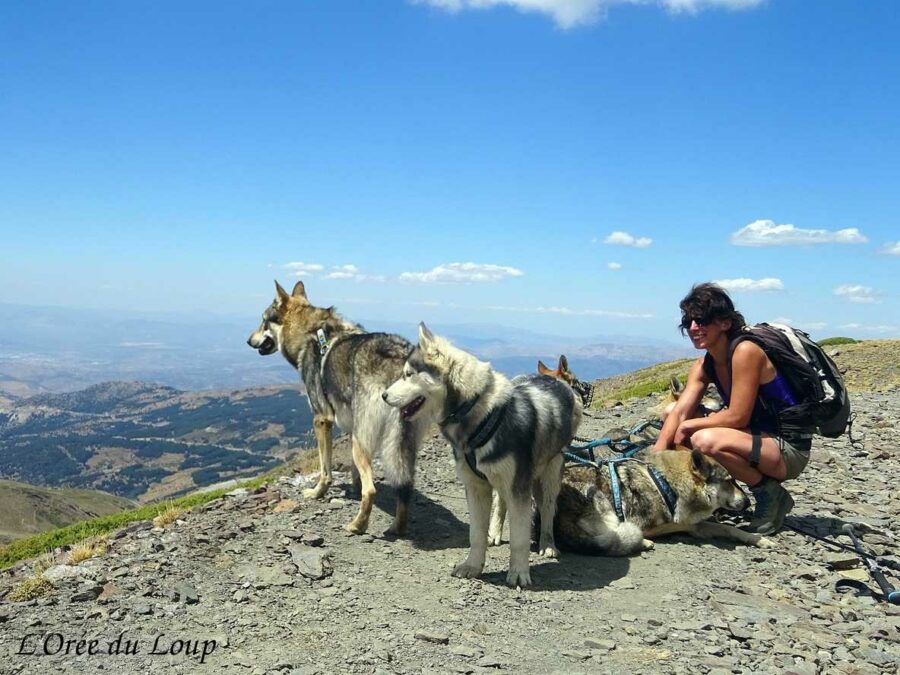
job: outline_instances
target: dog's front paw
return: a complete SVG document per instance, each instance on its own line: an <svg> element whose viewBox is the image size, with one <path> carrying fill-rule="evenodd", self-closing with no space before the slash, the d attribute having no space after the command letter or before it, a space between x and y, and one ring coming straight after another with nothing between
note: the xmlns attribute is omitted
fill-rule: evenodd
<svg viewBox="0 0 900 675"><path fill-rule="evenodd" d="M488 534L488 546L497 546L501 545L502 541L502 530L496 531L490 530Z"/></svg>
<svg viewBox="0 0 900 675"><path fill-rule="evenodd" d="M512 568L508 571L506 582L511 587L519 587L523 588L531 586L530 570L527 566L524 570L516 570Z"/></svg>
<svg viewBox="0 0 900 675"><path fill-rule="evenodd" d="M753 544L756 546L769 549L777 548L777 543L773 540L766 537L759 536L757 541Z"/></svg>
<svg viewBox="0 0 900 675"><path fill-rule="evenodd" d="M655 545L653 541L648 539L642 539L640 550L644 551L648 551L654 549Z"/></svg>
<svg viewBox="0 0 900 675"><path fill-rule="evenodd" d="M399 524L395 522L389 528L384 531L384 536L390 538L402 538L406 536L407 532L407 526L404 522Z"/></svg>
<svg viewBox="0 0 900 675"><path fill-rule="evenodd" d="M327 492L330 485L329 483L324 483L320 482L313 488L303 490L303 495L305 498L318 500L323 498Z"/></svg>
<svg viewBox="0 0 900 675"><path fill-rule="evenodd" d="M481 575L483 569L483 565L478 565L471 563L467 559L456 566L452 572L452 576L462 578L475 578Z"/></svg>
<svg viewBox="0 0 900 675"><path fill-rule="evenodd" d="M359 535L363 534L367 531L368 525L368 520L362 521L358 518L357 518L352 521L346 525L344 529L353 534Z"/></svg>
<svg viewBox="0 0 900 675"><path fill-rule="evenodd" d="M539 553L542 557L554 559L559 558L559 550L553 545L548 545L540 549Z"/></svg>

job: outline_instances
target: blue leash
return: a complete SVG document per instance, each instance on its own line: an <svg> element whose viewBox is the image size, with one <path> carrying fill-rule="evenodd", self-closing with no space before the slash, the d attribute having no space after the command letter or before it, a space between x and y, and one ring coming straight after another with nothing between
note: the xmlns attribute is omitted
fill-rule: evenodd
<svg viewBox="0 0 900 675"><path fill-rule="evenodd" d="M606 465L609 476L614 508L620 523L625 520L621 490L621 485L616 465L625 461L634 460L637 453L646 448L649 442L634 442L628 441L623 443L624 439L614 440L608 437L589 441L581 445L570 445L564 456L575 463L599 469L602 464ZM674 516L677 500L677 496L659 471L651 465L647 464L649 474L670 512ZM606 447L617 450L618 454L612 457L597 459L594 452L596 447ZM629 431L626 437L639 433L651 425L659 429L659 423L654 421L646 421L639 424ZM579 452L587 452L588 457L581 456Z"/></svg>

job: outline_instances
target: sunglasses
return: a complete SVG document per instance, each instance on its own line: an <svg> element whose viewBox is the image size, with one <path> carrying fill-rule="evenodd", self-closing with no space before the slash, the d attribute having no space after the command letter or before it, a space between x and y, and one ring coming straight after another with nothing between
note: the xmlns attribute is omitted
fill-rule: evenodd
<svg viewBox="0 0 900 675"><path fill-rule="evenodd" d="M694 322L699 326L706 326L713 322L714 318L706 316L698 317L683 315L680 325L684 330L688 330Z"/></svg>

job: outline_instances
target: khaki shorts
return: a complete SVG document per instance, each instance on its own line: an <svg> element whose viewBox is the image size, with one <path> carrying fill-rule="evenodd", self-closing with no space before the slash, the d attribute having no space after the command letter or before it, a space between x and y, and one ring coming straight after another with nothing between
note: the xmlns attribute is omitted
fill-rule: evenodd
<svg viewBox="0 0 900 675"><path fill-rule="evenodd" d="M809 461L810 455L810 450L802 450L797 448L787 441L782 438L779 441L782 452L782 456L786 466L786 474L784 480L788 480L796 478L803 470Z"/></svg>

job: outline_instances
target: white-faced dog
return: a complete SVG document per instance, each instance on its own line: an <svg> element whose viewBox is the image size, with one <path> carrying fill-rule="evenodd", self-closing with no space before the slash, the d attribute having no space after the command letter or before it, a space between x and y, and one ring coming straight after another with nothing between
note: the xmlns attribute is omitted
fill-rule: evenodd
<svg viewBox="0 0 900 675"><path fill-rule="evenodd" d="M481 575L485 562L493 489L507 505L510 521L510 561L507 584L526 587L531 583L529 565L533 496L541 516L539 550L542 556L556 557L558 553L553 537L553 525L564 460L562 451L570 442L580 422L583 405L568 385L554 378L542 375L520 376L511 381L485 363L431 333L423 323L419 325L419 345L408 358L401 378L384 392L383 397L388 404L400 408L404 420L425 415L437 422L453 448L458 476L465 486L470 516L470 551L468 557L453 570L454 576L471 578Z"/></svg>

